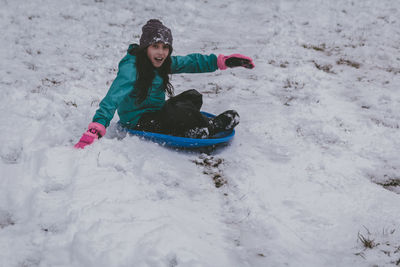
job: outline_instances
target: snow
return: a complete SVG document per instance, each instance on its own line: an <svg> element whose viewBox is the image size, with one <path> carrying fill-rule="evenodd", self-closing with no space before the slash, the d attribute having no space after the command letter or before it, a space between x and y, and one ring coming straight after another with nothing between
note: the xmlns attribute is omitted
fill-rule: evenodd
<svg viewBox="0 0 400 267"><path fill-rule="evenodd" d="M289 0L269 1L206 1L49 0L23 1L1 0L0 19L0 125L0 177L0 266L325 266L397 266L400 260L400 166L398 152L400 148L400 2L387 0L377 1L293 1ZM207 154L169 149L133 136L121 136L116 129L117 114L104 138L83 150L73 149L115 77L119 60L125 55L129 43L138 42L143 24L150 18L158 18L172 29L175 56L194 52L222 54L240 53L252 57L257 67L252 70L238 68L204 74L176 74L171 81L177 93L194 87L204 94L203 110L217 114L229 109L236 109L241 115L235 138L229 146ZM371 249L363 246L362 239L371 241Z"/></svg>

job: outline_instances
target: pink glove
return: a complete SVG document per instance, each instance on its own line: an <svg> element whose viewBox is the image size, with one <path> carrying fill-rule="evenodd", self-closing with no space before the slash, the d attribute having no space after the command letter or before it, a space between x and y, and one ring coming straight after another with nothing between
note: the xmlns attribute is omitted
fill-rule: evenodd
<svg viewBox="0 0 400 267"><path fill-rule="evenodd" d="M224 70L230 67L230 68L242 66L243 67L251 69L255 67L253 60L249 57L239 54L234 54L227 56L220 54L217 59L217 64L219 69Z"/></svg>
<svg viewBox="0 0 400 267"><path fill-rule="evenodd" d="M88 129L82 136L78 143L73 147L78 148L82 148L82 149L87 145L89 145L99 138L105 135L106 131L105 127L101 124L96 122L93 122L89 124Z"/></svg>

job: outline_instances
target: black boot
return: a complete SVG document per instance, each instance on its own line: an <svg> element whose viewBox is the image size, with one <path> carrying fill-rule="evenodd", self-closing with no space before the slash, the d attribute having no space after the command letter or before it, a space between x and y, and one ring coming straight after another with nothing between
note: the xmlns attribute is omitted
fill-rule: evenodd
<svg viewBox="0 0 400 267"><path fill-rule="evenodd" d="M211 136L220 132L233 130L235 126L239 123L240 119L240 117L238 113L234 110L228 110L213 118L210 122L209 128L208 126L210 136Z"/></svg>

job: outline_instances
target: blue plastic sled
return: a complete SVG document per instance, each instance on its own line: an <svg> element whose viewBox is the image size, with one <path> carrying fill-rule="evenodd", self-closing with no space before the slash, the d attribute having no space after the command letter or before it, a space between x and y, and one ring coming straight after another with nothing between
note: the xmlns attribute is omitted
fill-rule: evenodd
<svg viewBox="0 0 400 267"><path fill-rule="evenodd" d="M181 137L174 136L163 134L141 131L129 129L124 127L120 124L120 129L129 133L130 134L138 136L166 146L178 148L198 148L214 146L225 144L229 142L233 138L235 134L235 130L221 132L209 138L205 139L200 139ZM215 117L215 115L205 112L200 112L208 117Z"/></svg>

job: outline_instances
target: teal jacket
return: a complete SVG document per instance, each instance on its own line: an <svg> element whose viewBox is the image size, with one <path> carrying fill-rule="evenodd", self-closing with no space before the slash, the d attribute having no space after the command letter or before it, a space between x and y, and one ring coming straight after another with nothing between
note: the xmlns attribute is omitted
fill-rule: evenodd
<svg viewBox="0 0 400 267"><path fill-rule="evenodd" d="M130 94L134 88L136 80L136 57L128 53L120 62L117 76L113 82L107 94L99 104L99 108L96 112L93 118L93 122L97 122L108 127L117 109L121 123L126 127L134 128L142 114L146 112L156 111L161 109L165 102L165 92L163 89L163 81L155 68L156 75L153 81L147 97L142 103L138 104L134 101L137 100ZM194 73L213 72L218 69L217 62L217 58L215 54L208 55L196 54L190 54L186 56L171 56L172 61L171 66L171 73ZM130 49L135 45L130 45Z"/></svg>

